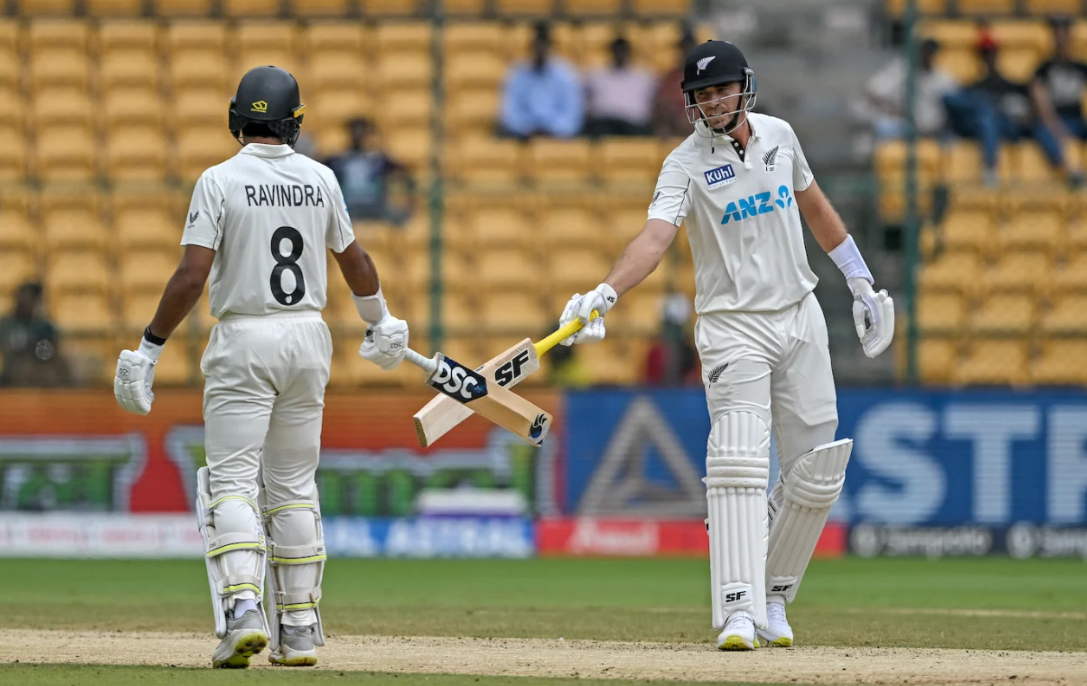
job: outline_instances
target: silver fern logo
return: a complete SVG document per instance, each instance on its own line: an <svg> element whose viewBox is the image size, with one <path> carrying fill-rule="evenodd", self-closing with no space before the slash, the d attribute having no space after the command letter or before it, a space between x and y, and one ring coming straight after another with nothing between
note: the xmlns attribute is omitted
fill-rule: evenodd
<svg viewBox="0 0 1087 686"><path fill-rule="evenodd" d="M767 172L773 172L776 168L776 158L780 146L776 146L763 155L763 161Z"/></svg>
<svg viewBox="0 0 1087 686"><path fill-rule="evenodd" d="M717 367L716 367L711 370L708 376L708 380L711 385L718 382L723 372L727 369L728 363L726 363Z"/></svg>
<svg viewBox="0 0 1087 686"><path fill-rule="evenodd" d="M717 56L710 56L698 60L697 65L697 75L701 74L715 58Z"/></svg>

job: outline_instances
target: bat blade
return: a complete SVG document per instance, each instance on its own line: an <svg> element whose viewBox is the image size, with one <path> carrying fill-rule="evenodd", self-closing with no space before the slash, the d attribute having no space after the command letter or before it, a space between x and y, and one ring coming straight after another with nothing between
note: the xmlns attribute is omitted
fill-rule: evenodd
<svg viewBox="0 0 1087 686"><path fill-rule="evenodd" d="M420 445L426 447L432 444L473 414L473 407L459 402L443 394L439 394L413 416ZM532 341L526 338L476 369L487 381L509 389L540 368L540 361Z"/></svg>

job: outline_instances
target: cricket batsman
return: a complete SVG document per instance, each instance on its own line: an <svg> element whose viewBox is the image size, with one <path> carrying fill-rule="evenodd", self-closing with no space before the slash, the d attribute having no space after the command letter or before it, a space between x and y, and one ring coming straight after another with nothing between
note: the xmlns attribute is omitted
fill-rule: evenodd
<svg viewBox="0 0 1087 686"><path fill-rule="evenodd" d="M389 370L399 365L408 346L408 326L388 313L373 261L356 241L340 187L331 169L294 151L304 112L296 79L283 69L262 65L245 73L229 106L229 129L243 146L235 156L205 171L196 183L181 242L186 249L136 350L122 350L116 369L115 397L123 409L144 416L151 410L153 371L168 339L199 298L210 273L210 312L218 319L200 365L206 379L203 407L207 466L198 471L197 519L204 542L216 632L221 641L212 656L213 667L242 668L270 642L272 664L295 666L316 665L316 647L324 644L319 602L326 555L315 478L318 463L325 387L329 379L332 348L330 333L320 314L326 303L326 245L332 252L351 290L360 316L374 332L359 354ZM266 617L263 594L266 570L273 603Z"/></svg>
<svg viewBox="0 0 1087 686"><path fill-rule="evenodd" d="M893 303L886 291L873 291L874 278L840 218L815 181L792 127L781 119L755 113L756 77L739 48L729 42L709 41L695 47L686 59L682 87L694 132L664 161L645 224L601 284L585 295L574 294L561 316L562 325L579 318L586 326L563 344L601 340L605 335L605 317L589 320L593 309L605 316L622 294L637 285L657 267L681 224L686 223L695 269L697 322L695 330L711 422L706 464L712 619L721 650L750 650L763 645L792 646L793 637L784 606L794 600L830 510L840 494L853 441L835 439L838 418L825 319L813 292L817 280L807 261L802 232L801 213L817 241L843 273L854 299L853 316L864 354L873 358L888 348L894 333ZM775 431L782 474L767 498L771 430Z"/></svg>

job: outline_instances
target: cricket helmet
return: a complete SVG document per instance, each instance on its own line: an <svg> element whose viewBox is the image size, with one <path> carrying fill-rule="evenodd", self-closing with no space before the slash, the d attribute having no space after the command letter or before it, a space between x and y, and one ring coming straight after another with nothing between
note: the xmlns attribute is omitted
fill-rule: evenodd
<svg viewBox="0 0 1087 686"><path fill-rule="evenodd" d="M751 111L755 105L757 90L755 75L742 52L736 45L725 41L710 40L696 46L688 55L684 64L684 77L681 86L686 102L689 121L696 126L709 120L702 106L733 98L737 99L739 106L734 108L732 120L721 132L727 134L739 127L747 117L741 119L740 115ZM740 93L709 102L697 103L694 94L697 90L732 83L742 84Z"/></svg>
<svg viewBox="0 0 1087 686"><path fill-rule="evenodd" d="M300 100L299 87L295 78L286 70L272 66L260 66L249 70L241 79L235 96L231 98L229 112L229 129L235 137L240 139L242 132L249 124L258 123L263 124L288 145L294 145L298 138L305 108Z"/></svg>

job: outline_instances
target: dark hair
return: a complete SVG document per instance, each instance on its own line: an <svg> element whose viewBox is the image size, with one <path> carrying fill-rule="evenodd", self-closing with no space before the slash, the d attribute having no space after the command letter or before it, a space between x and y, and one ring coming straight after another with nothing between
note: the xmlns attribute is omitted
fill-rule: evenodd
<svg viewBox="0 0 1087 686"><path fill-rule="evenodd" d="M20 293L26 292L35 297L40 298L43 294L43 288L41 283L32 281L30 282L26 282L20 285L18 289Z"/></svg>
<svg viewBox="0 0 1087 686"><path fill-rule="evenodd" d="M611 46L611 50L624 49L630 50L631 46L630 42L626 38L622 36L618 36L612 41Z"/></svg>
<svg viewBox="0 0 1087 686"><path fill-rule="evenodd" d="M272 131L268 124L259 122L248 122L242 132L243 136L248 138L259 137L267 137L280 138L282 137Z"/></svg>

